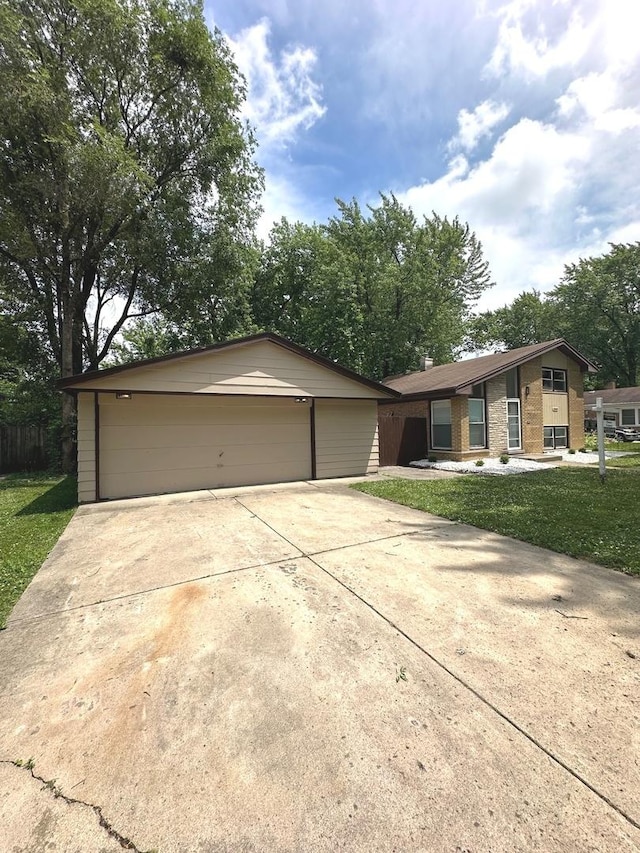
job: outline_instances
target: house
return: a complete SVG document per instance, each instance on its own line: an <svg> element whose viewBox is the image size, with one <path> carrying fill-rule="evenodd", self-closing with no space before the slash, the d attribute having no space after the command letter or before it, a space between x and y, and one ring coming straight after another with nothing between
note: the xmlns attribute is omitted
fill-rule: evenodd
<svg viewBox="0 0 640 853"><path fill-rule="evenodd" d="M640 387L633 387L623 388L610 387L597 391L585 391L584 396L584 410L585 424L594 429L596 417L594 409L598 397L602 398L606 424L610 425L611 429L620 428L635 428L636 433L640 431Z"/></svg>
<svg viewBox="0 0 640 853"><path fill-rule="evenodd" d="M377 401L399 397L398 392L363 377L274 334L264 333L212 346L73 376L57 383L63 391L77 395L78 423L78 493L80 502L220 487L347 476L376 472L378 465Z"/></svg>
<svg viewBox="0 0 640 853"><path fill-rule="evenodd" d="M596 370L590 362L562 338L509 351L438 366L426 357L422 359L422 370L388 379L383 384L403 394L400 400L380 400L381 441L387 432L382 423L383 418L425 418L427 453L441 459L463 460L470 457L496 456L504 453L528 455L582 446L584 439L583 372Z"/></svg>

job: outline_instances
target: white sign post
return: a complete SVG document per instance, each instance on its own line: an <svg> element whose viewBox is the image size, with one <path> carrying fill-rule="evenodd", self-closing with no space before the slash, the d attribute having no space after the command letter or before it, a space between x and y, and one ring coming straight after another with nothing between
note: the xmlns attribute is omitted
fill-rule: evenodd
<svg viewBox="0 0 640 853"><path fill-rule="evenodd" d="M597 436L599 463L599 471L601 483L605 482L606 469L605 460L604 427L604 420L603 401L601 397L597 397L595 407L597 422Z"/></svg>

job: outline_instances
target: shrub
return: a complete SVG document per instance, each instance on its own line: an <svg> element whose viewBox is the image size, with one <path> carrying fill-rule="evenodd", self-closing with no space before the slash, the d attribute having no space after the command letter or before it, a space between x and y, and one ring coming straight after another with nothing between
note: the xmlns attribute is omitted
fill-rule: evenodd
<svg viewBox="0 0 640 853"><path fill-rule="evenodd" d="M479 459L477 460L476 460L475 464L477 467L481 467L485 464L483 459Z"/></svg>
<svg viewBox="0 0 640 853"><path fill-rule="evenodd" d="M434 463L438 461L436 456L432 455L428 455L427 459L429 463Z"/></svg>
<svg viewBox="0 0 640 853"><path fill-rule="evenodd" d="M508 464L510 458L508 454L501 454L499 458L500 463L504 465Z"/></svg>
<svg viewBox="0 0 640 853"><path fill-rule="evenodd" d="M570 448L568 451L568 453L572 455L576 453L576 450L574 448Z"/></svg>
<svg viewBox="0 0 640 853"><path fill-rule="evenodd" d="M583 447L579 448L578 452L583 453L584 453L588 452L586 448L587 447Z"/></svg>

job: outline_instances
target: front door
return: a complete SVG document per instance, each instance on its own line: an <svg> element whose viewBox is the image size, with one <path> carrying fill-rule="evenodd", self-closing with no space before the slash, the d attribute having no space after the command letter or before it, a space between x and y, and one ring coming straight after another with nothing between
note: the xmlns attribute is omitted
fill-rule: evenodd
<svg viewBox="0 0 640 853"><path fill-rule="evenodd" d="M507 400L508 437L508 451L516 451L522 449L521 440L521 428L520 399Z"/></svg>

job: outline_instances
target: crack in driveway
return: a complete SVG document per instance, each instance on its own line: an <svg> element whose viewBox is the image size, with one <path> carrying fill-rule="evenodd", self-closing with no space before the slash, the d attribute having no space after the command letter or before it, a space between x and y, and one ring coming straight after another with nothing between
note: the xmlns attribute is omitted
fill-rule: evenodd
<svg viewBox="0 0 640 853"><path fill-rule="evenodd" d="M134 853L158 853L154 850L144 851L137 846L133 840L117 831L103 813L102 807L65 794L55 783L55 778L48 780L34 772L35 763L31 759L26 762L18 760L0 759L0 764L4 764L28 771L33 779L42 783L42 790L48 790L55 799L61 799L68 805L80 805L93 811L97 817L100 827L124 849L134 851Z"/></svg>

